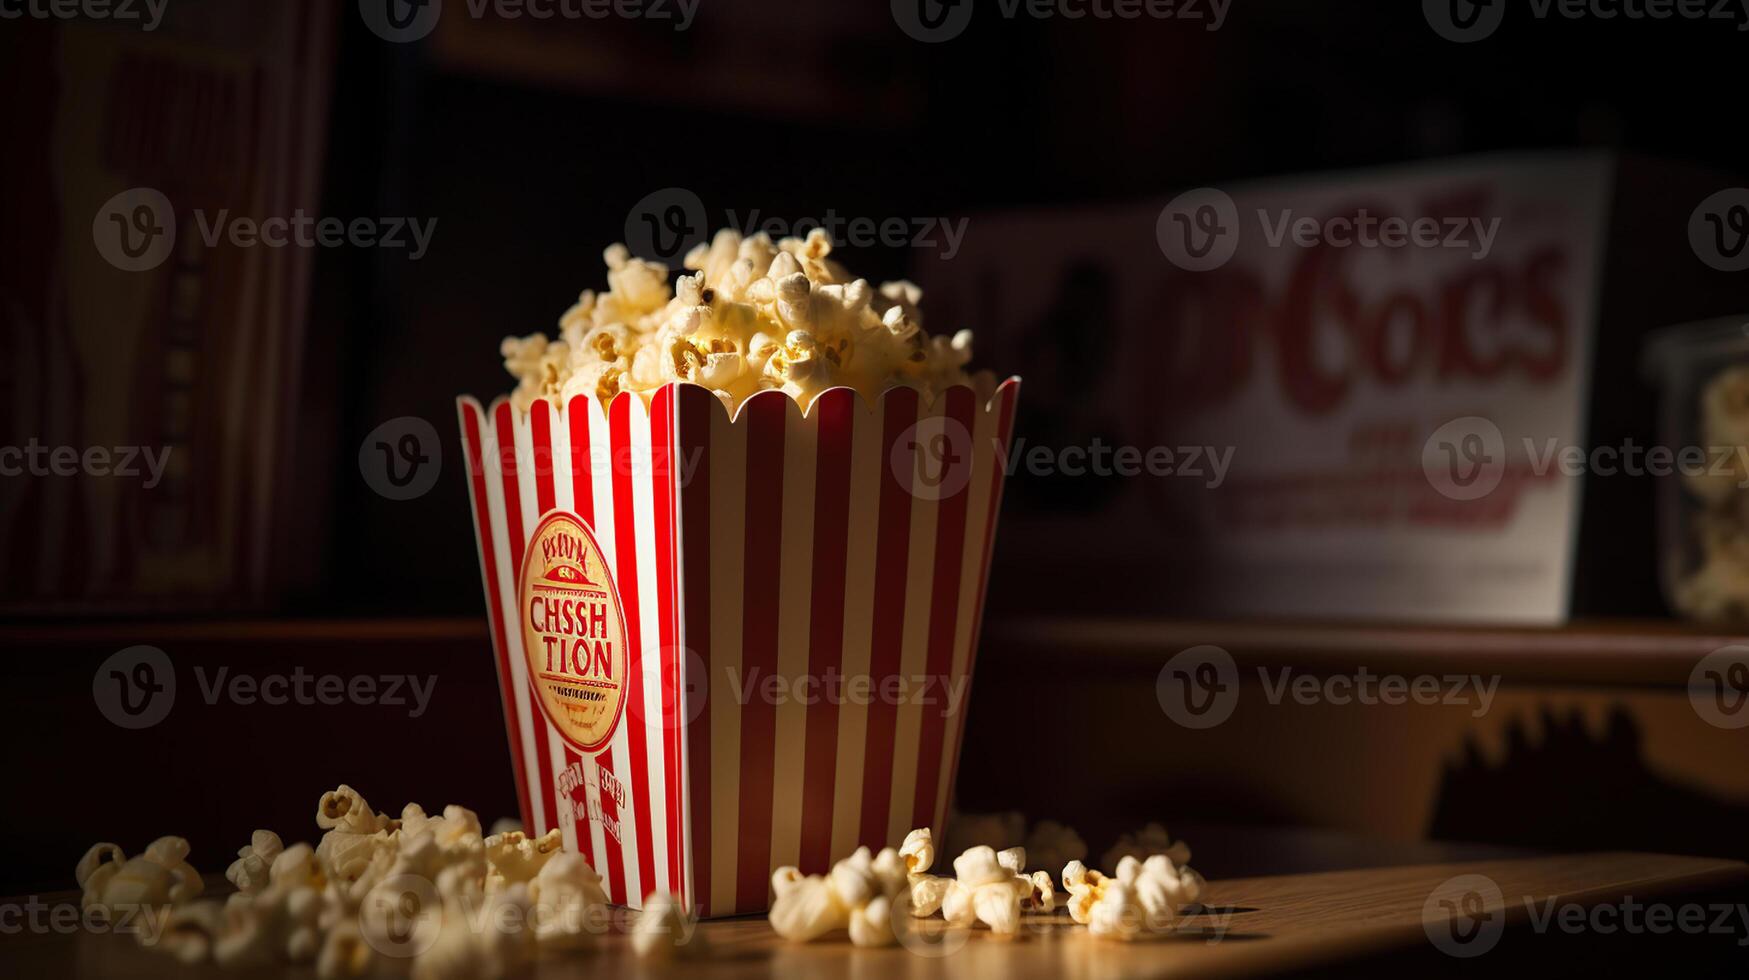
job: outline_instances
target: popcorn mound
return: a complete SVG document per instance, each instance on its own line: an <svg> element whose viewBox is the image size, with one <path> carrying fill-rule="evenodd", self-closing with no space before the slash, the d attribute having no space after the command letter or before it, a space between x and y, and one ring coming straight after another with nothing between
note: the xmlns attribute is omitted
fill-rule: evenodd
<svg viewBox="0 0 1749 980"><path fill-rule="evenodd" d="M683 259L686 270L671 289L666 265L632 257L622 243L605 249L608 291L585 290L559 321L560 340L541 333L506 338L500 347L507 371L519 381L510 401L521 412L543 397L559 407L581 394L607 402L622 391L649 393L676 380L695 383L713 390L732 411L755 392L782 389L806 408L822 390L850 386L871 402L889 387L908 386L921 389L926 403L946 387L970 383L964 368L971 358L971 331L962 329L950 338L929 336L922 330L921 289L907 281L888 282L875 289L831 259L831 239L817 227L805 238L785 238L775 243L764 232L745 237L730 228L719 231L708 245L698 245Z"/></svg>
<svg viewBox="0 0 1749 980"><path fill-rule="evenodd" d="M199 900L202 879L186 860L190 844L180 837L163 837L131 860L115 844L99 843L91 848L75 870L84 909L101 914L141 943L191 965L207 962L230 968L260 968L274 963L313 964L320 980L369 976L407 976L414 980L500 977L545 954L565 954L592 947L608 927L607 899L599 876L581 855L563 851L557 828L538 838L497 827L487 836L473 812L452 804L435 817L409 803L397 819L374 811L358 792L343 785L320 799L315 822L325 833L317 845L285 845L274 832L258 829L225 874L237 891L223 900ZM666 894L654 893L632 929L631 946L642 958L690 955L703 948L693 935L694 917Z"/></svg>

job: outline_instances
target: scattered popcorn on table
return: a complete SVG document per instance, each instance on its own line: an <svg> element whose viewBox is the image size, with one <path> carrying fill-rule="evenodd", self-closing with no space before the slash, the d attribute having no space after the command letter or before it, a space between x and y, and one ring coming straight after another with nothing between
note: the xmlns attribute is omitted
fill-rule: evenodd
<svg viewBox="0 0 1749 980"><path fill-rule="evenodd" d="M82 890L82 908L100 908L112 913L118 909L137 910L179 903L198 897L205 888L201 876L185 861L190 849L187 840L167 835L156 840L140 855L127 860L119 847L111 843L100 843L91 847L76 867L75 878Z"/></svg>
<svg viewBox="0 0 1749 980"><path fill-rule="evenodd" d="M797 868L786 866L773 871L772 887L775 898L767 918L778 935L794 941L809 942L848 925L848 912L838 898L827 878L818 875L802 876Z"/></svg>
<svg viewBox="0 0 1749 980"><path fill-rule="evenodd" d="M483 848L489 867L486 882L486 891L495 892L510 884L529 882L562 847L562 835L558 827L539 838L531 839L518 830L485 838Z"/></svg>
<svg viewBox="0 0 1749 980"><path fill-rule="evenodd" d="M1115 880L1108 880L1091 909L1088 925L1091 935L1128 941L1159 936L1173 931L1179 911L1194 902L1200 894L1200 878L1181 875L1167 856L1157 853L1144 862L1127 856L1119 864Z"/></svg>
<svg viewBox="0 0 1749 980"><path fill-rule="evenodd" d="M267 886L271 864L285 848L279 836L270 830L256 830L251 837L251 843L238 851L238 859L230 865L226 872L226 878L243 894L257 894Z"/></svg>
<svg viewBox="0 0 1749 980"><path fill-rule="evenodd" d="M840 929L846 929L853 944L860 946L884 946L896 940L892 928L892 900L907 888L907 863L894 848L884 848L877 856L863 846L849 857L835 864L827 876L803 876L793 867L778 868L771 879L776 898L768 918L777 934L796 941L812 941Z"/></svg>
<svg viewBox="0 0 1749 980"><path fill-rule="evenodd" d="M584 291L560 319L557 341L541 333L503 339L500 349L507 371L518 380L511 402L523 412L542 397L558 406L581 394L607 401L622 391L649 392L672 381L690 381L712 389L732 409L757 391L782 389L805 407L822 391L835 386L852 387L871 400L893 385L920 388L926 400L952 384L969 383L964 367L971 357L971 332L931 338L921 328L920 289L906 281L884 283L876 290L829 258L833 245L824 230L774 242L763 232L746 237L728 228L684 257L685 273L670 287L668 267L633 257L623 244L606 248L607 292Z"/></svg>
<svg viewBox="0 0 1749 980"><path fill-rule="evenodd" d="M557 949L579 948L593 941L591 916L600 914L609 903L599 875L582 855L570 852L560 852L544 863L529 885L529 897L544 910L545 916L536 926L536 941L540 946Z"/></svg>
<svg viewBox="0 0 1749 980"><path fill-rule="evenodd" d="M1019 933L1021 899L1031 894L1031 883L1000 862L996 850L986 845L979 845L969 849L954 861L956 877L948 889L942 907L944 918L951 924L968 926L980 921L991 928L993 935L1006 939Z"/></svg>
<svg viewBox="0 0 1749 980"><path fill-rule="evenodd" d="M198 964L210 959L215 939L224 928L225 912L222 902L214 900L201 900L173 908L164 923L160 934L154 935L148 930L139 930L135 934L141 945L154 946L159 951L170 955L187 965Z"/></svg>
<svg viewBox="0 0 1749 980"><path fill-rule="evenodd" d="M1062 875L1063 886L1070 896L1067 907L1073 921L1084 926L1090 922L1092 908L1099 900L1110 881L1106 876L1095 870L1089 869L1077 859L1065 866Z"/></svg>
<svg viewBox="0 0 1749 980"><path fill-rule="evenodd" d="M696 918L672 895L666 892L656 892L646 897L642 910L631 932L631 945L638 956L648 958L667 958L698 955L704 951L704 939L695 932Z"/></svg>
<svg viewBox="0 0 1749 980"><path fill-rule="evenodd" d="M1028 896L1022 900L1023 908L1027 910L1048 913L1055 909L1055 887L1048 872L1041 870L1024 877L1031 884Z"/></svg>
<svg viewBox="0 0 1749 980"><path fill-rule="evenodd" d="M912 916L920 918L934 915L940 908L950 883L950 879L927 874L934 861L935 850L931 832L927 827L910 831L898 852L906 864Z"/></svg>

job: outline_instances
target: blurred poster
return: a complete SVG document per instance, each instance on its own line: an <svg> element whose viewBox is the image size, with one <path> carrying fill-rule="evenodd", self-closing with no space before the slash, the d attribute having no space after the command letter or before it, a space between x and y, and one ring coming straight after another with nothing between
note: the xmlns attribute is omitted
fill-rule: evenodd
<svg viewBox="0 0 1749 980"><path fill-rule="evenodd" d="M1026 379L1000 552L1005 567L1097 568L1103 588L1081 608L1222 615L1551 623L1569 615L1583 481L1563 476L1548 454L1582 444L1616 163L1593 153L1493 157L1194 190L1168 201L1061 212L973 216L961 254L921 270L933 329L971 325L978 333L978 361ZM1029 605L1019 573L1000 590Z"/></svg>
<svg viewBox="0 0 1749 980"><path fill-rule="evenodd" d="M0 569L0 608L34 611L236 607L260 603L270 586L269 507L286 489L283 434L292 420L312 250L236 241L207 227L221 216L269 217L319 213L318 180L324 145L336 7L331 1L236 5L210 0L132 6L150 19L27 19L8 21L8 77L37 79L32 99L20 99L21 137L10 146L4 190L9 261L0 270L0 399Z"/></svg>

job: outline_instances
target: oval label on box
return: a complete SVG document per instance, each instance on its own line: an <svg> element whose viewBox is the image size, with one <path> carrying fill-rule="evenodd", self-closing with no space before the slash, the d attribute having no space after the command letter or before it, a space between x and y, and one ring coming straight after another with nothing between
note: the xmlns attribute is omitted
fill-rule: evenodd
<svg viewBox="0 0 1749 980"><path fill-rule="evenodd" d="M590 529L574 514L554 510L536 526L523 556L518 588L523 644L530 679L542 711L568 743L585 752L596 752L607 746L623 712L628 665L624 622L619 594L600 547Z"/></svg>

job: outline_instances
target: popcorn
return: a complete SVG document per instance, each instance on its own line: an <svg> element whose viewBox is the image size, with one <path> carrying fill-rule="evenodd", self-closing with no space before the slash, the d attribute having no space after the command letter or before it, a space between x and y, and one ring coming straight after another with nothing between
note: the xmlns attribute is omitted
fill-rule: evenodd
<svg viewBox="0 0 1749 980"><path fill-rule="evenodd" d="M968 850L954 861L956 877L945 895L942 907L943 916L952 925L971 925L979 921L990 927L994 935L1003 938L1013 937L1019 930L1021 900L1031 893L1031 884L1002 863L992 847L980 845Z"/></svg>
<svg viewBox="0 0 1749 980"><path fill-rule="evenodd" d="M185 861L190 846L184 838L166 836L156 840L140 855L128 860L118 846L107 842L93 845L81 859L75 870L76 880L82 889L82 907L89 909L99 908L111 913L180 903L198 897L204 889L204 883L197 871Z"/></svg>
<svg viewBox="0 0 1749 980"><path fill-rule="evenodd" d="M1156 854L1165 854L1177 865L1187 864L1192 856L1189 847L1182 841L1173 841L1164 826L1158 823L1149 823L1141 830L1133 834L1122 834L1115 845L1105 853L1102 863L1107 867L1118 866L1125 857L1144 859Z"/></svg>
<svg viewBox="0 0 1749 980"><path fill-rule="evenodd" d="M542 948L573 949L588 945L593 937L590 928L592 917L607 905L608 897L601 885L601 878L581 854L561 852L555 854L543 864L528 885L529 899L542 912L536 923L535 940Z"/></svg>
<svg viewBox="0 0 1749 980"><path fill-rule="evenodd" d="M785 866L773 872L772 883L775 899L767 917L774 930L782 937L793 941L806 942L819 938L837 929L847 927L849 913L825 877L816 875L803 877L797 868Z"/></svg>
<svg viewBox="0 0 1749 980"><path fill-rule="evenodd" d="M224 922L224 906L215 899L192 903L172 909L164 923L162 934L155 935L148 930L137 931L135 935L141 944L173 956L184 964L193 965L206 962L211 956L215 938L222 930Z"/></svg>
<svg viewBox="0 0 1749 980"><path fill-rule="evenodd" d="M1116 880L1108 882L1092 906L1088 926L1092 935L1128 941L1170 933L1179 911L1196 900L1200 893L1201 877L1182 875L1166 855L1157 854L1142 862L1133 857L1125 857L1119 865Z"/></svg>
<svg viewBox="0 0 1749 980"><path fill-rule="evenodd" d="M910 831L898 852L905 865L910 892L911 914L918 918L929 917L940 908L952 880L924 873L933 865L935 850L931 832L927 827Z"/></svg>
<svg viewBox="0 0 1749 980"><path fill-rule="evenodd" d="M778 935L797 941L811 941L840 929L847 929L852 943L859 946L878 946L891 944L895 938L892 928L892 899L907 887L907 862L892 848L884 848L877 856L864 846L834 866L827 876L803 876L793 867L778 868L771 879L776 897L768 918Z"/></svg>
<svg viewBox="0 0 1749 980"><path fill-rule="evenodd" d="M1093 907L1101 898L1111 880L1096 870L1089 869L1078 859L1066 865L1062 874L1062 881L1070 897L1067 907L1072 919L1079 924L1089 924Z"/></svg>
<svg viewBox="0 0 1749 980"><path fill-rule="evenodd" d="M371 975L377 971L377 953L365 940L356 919L338 921L327 934L316 962L316 972L319 980L350 980Z"/></svg>
<svg viewBox="0 0 1749 980"><path fill-rule="evenodd" d="M238 859L230 865L226 872L226 878L243 894L256 894L266 887L269 877L269 870L273 862L284 850L284 846L277 834L268 830L256 830L251 837L251 843L238 851Z"/></svg>
<svg viewBox="0 0 1749 980"><path fill-rule="evenodd" d="M504 339L499 349L507 371L518 381L510 401L524 412L539 398L558 404L583 393L607 401L622 391L646 393L676 380L711 388L732 409L759 390L780 389L806 406L822 391L842 384L871 399L896 384L917 387L927 400L951 385L969 383L964 369L971 356L970 331L930 338L921 330L921 292L912 282L888 282L875 289L832 260L830 237L816 227L804 238L787 238L775 243L764 232L747 237L725 229L687 254L686 270L670 289L667 266L634 258L622 244L604 250L608 288L603 294L585 290L560 318L557 341L539 333Z"/></svg>
<svg viewBox="0 0 1749 980"><path fill-rule="evenodd" d="M1022 908L1048 913L1055 909L1055 887L1048 872L1041 870L1033 873L1029 876L1023 876L1030 886L1028 895L1022 899Z"/></svg>
<svg viewBox="0 0 1749 980"><path fill-rule="evenodd" d="M670 893L656 892L646 897L642 911L631 932L631 945L638 956L648 958L667 958L685 955L695 955L703 951L703 940L694 933L695 919Z"/></svg>
<svg viewBox="0 0 1749 980"><path fill-rule="evenodd" d="M1744 491L1749 478L1743 459L1749 448L1749 365L1739 365L1720 372L1705 385L1699 397L1699 430L1708 456L1706 465L1683 472L1684 484L1702 507L1691 523L1700 555L1698 567L1688 571L1671 589L1671 601L1680 611L1694 618L1717 621L1749 617L1749 494Z"/></svg>
<svg viewBox="0 0 1749 980"><path fill-rule="evenodd" d="M486 882L487 891L495 891L514 883L527 883L562 847L561 830L554 828L540 838L530 839L519 830L486 838L483 843L484 853L489 866Z"/></svg>
<svg viewBox="0 0 1749 980"><path fill-rule="evenodd" d="M1084 860L1088 854L1087 845L1074 829L1053 820L1043 820L1035 826L1025 839L1025 847L1033 866L1048 869L1061 869L1071 861Z"/></svg>

